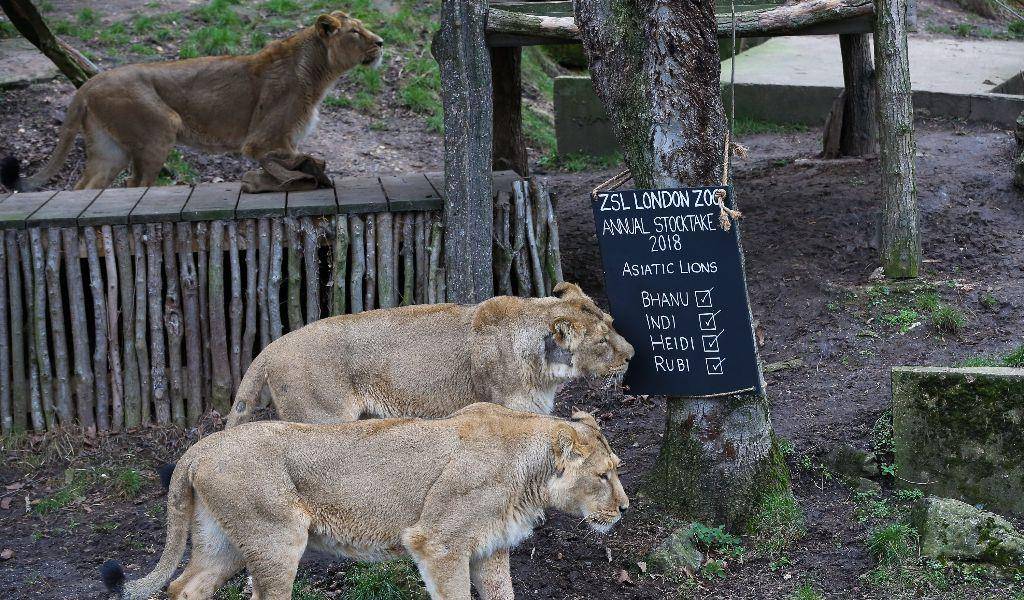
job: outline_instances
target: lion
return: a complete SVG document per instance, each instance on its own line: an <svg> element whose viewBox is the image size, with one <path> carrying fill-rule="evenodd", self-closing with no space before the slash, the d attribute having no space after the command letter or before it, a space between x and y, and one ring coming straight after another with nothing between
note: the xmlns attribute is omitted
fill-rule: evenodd
<svg viewBox="0 0 1024 600"><path fill-rule="evenodd" d="M592 415L577 411L570 420L507 409L491 403L476 403L440 420L402 418L323 425L263 421L215 433L189 447L174 469L168 493L166 543L155 569L143 578L126 582L120 564L109 560L102 569L104 582L123 599L147 599L159 591L178 567L190 532L193 551L184 572L167 587L170 599L209 599L224 582L245 567L253 579L254 599L289 600L300 557L311 548L361 561L379 561L408 555L416 564L432 599L470 600L471 581L482 600L513 600L508 551L528 537L549 508L581 517L594 530L605 534L630 506L616 471L620 463Z"/></svg>
<svg viewBox="0 0 1024 600"><path fill-rule="evenodd" d="M337 423L372 417L444 417L474 402L493 402L513 409L551 414L556 393L567 380L585 376L622 376L634 352L632 346L613 329L611 316L604 312L575 284L563 282L554 287L554 297L540 298L496 297L475 305L438 304L403 307L333 317L314 322L269 344L253 361L241 381L227 423L227 428L249 420L265 384L270 389L272 402L281 420L310 423Z"/></svg>
<svg viewBox="0 0 1024 600"><path fill-rule="evenodd" d="M78 90L70 104L53 157L37 174L21 182L15 158L4 161L4 186L22 191L37 189L55 175L65 161L79 130L84 134L87 156L84 171L75 189L108 187L126 167L131 166L130 187L152 186L175 143L211 152L238 153L257 160L273 152L275 156L296 156L298 143L314 130L318 120L318 106L331 86L343 73L358 65L380 66L384 40L342 11L319 15L314 24L285 39L270 43L258 53L244 56L205 57L176 61L127 65L95 75Z"/></svg>

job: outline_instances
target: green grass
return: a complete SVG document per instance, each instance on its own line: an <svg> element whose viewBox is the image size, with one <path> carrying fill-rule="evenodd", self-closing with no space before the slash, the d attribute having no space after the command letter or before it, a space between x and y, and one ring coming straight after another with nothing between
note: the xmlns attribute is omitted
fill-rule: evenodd
<svg viewBox="0 0 1024 600"><path fill-rule="evenodd" d="M777 557L794 541L805 534L804 515L791 491L787 490L766 495L761 505L748 524L748 529L754 540L754 552L760 556L771 558Z"/></svg>
<svg viewBox="0 0 1024 600"><path fill-rule="evenodd" d="M98 24L100 20L99 14L93 9L88 7L84 7L76 15L76 20L80 25L87 26L94 26Z"/></svg>
<svg viewBox="0 0 1024 600"><path fill-rule="evenodd" d="M272 13L285 15L297 12L299 11L301 7L299 3L294 0L268 0L261 6L266 10Z"/></svg>
<svg viewBox="0 0 1024 600"><path fill-rule="evenodd" d="M1024 344L1021 344L1005 355L1000 357L983 356L971 358L961 362L959 366L966 367L1011 367L1020 368L1024 367Z"/></svg>
<svg viewBox="0 0 1024 600"><path fill-rule="evenodd" d="M723 526L710 527L700 523L693 523L691 531L694 541L704 552L713 552L731 559L740 559L745 552L740 538L725 531Z"/></svg>
<svg viewBox="0 0 1024 600"><path fill-rule="evenodd" d="M897 567L916 557L918 536L916 530L908 524L900 522L883 526L870 531L867 542L869 551L878 562L881 567Z"/></svg>
<svg viewBox="0 0 1024 600"><path fill-rule="evenodd" d="M950 306L944 305L938 307L932 312L931 319L932 325L939 331L946 334L957 335L962 332L967 323L967 318L961 310Z"/></svg>
<svg viewBox="0 0 1024 600"><path fill-rule="evenodd" d="M242 38L240 32L232 28L218 25L199 28L191 32L179 51L179 56L184 59L202 56L235 54L240 50Z"/></svg>
<svg viewBox="0 0 1024 600"><path fill-rule="evenodd" d="M882 316L882 321L891 326L898 328L901 333L907 333L915 324L919 322L920 315L916 310L904 308L893 314L887 314Z"/></svg>
<svg viewBox="0 0 1024 600"><path fill-rule="evenodd" d="M0 39L5 38L11 38L16 37L20 34L11 22L4 20L0 20Z"/></svg>
<svg viewBox="0 0 1024 600"><path fill-rule="evenodd" d="M735 137L739 138L745 136L759 134L773 134L803 132L809 130L806 125L787 123L779 123L744 117L737 117L734 123L733 129Z"/></svg>
<svg viewBox="0 0 1024 600"><path fill-rule="evenodd" d="M190 185L196 183L198 179L198 174L194 168L188 163L177 149L173 149L169 155L157 180L157 185L168 185L183 184Z"/></svg>
<svg viewBox="0 0 1024 600"><path fill-rule="evenodd" d="M144 482L142 475L137 470L131 469L125 469L118 472L114 475L114 486L120 494L130 499L138 496L142 489Z"/></svg>
<svg viewBox="0 0 1024 600"><path fill-rule="evenodd" d="M82 491L81 486L72 483L59 490L51 496L42 499L32 507L33 513L39 516L45 516L63 508L82 498Z"/></svg>
<svg viewBox="0 0 1024 600"><path fill-rule="evenodd" d="M558 154L552 151L542 156L538 161L541 166L547 169L578 172L590 169L604 169L613 167L621 164L623 159L620 153L604 156L594 156L581 153Z"/></svg>
<svg viewBox="0 0 1024 600"><path fill-rule="evenodd" d="M345 583L348 588L346 600L424 600L428 597L416 569L410 561L398 560L372 564L356 564L345 573Z"/></svg>
<svg viewBox="0 0 1024 600"><path fill-rule="evenodd" d="M823 596L815 590L815 588L810 584L805 583L796 588L790 595L787 600L824 600Z"/></svg>
<svg viewBox="0 0 1024 600"><path fill-rule="evenodd" d="M550 114L540 112L532 106L528 105L522 109L523 135L532 146L542 153L552 152L556 146L553 118Z"/></svg>

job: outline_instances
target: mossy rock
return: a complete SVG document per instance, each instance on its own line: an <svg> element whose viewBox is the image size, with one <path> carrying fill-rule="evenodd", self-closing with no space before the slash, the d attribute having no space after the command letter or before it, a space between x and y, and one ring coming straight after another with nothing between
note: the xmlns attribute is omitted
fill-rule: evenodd
<svg viewBox="0 0 1024 600"><path fill-rule="evenodd" d="M929 497L920 501L913 511L911 519L919 534L921 546L921 554L934 559L979 562L1017 569L1024 567L1024 537L1003 517L954 499Z"/></svg>
<svg viewBox="0 0 1024 600"><path fill-rule="evenodd" d="M677 528L660 544L651 551L647 558L648 565L652 572L666 574L682 571L692 574L698 572L703 564L704 555L696 546L693 536L693 523L688 523Z"/></svg>
<svg viewBox="0 0 1024 600"><path fill-rule="evenodd" d="M900 482L915 482L927 494L961 499L973 504L983 504L999 512L1024 514L1024 369L997 368L897 367L892 372L894 454Z"/></svg>

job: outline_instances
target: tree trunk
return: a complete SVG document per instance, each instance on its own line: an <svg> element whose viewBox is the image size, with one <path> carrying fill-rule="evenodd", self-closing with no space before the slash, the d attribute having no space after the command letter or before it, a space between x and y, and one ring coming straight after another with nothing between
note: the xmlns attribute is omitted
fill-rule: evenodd
<svg viewBox="0 0 1024 600"><path fill-rule="evenodd" d="M842 156L863 156L875 153L877 146L877 109L875 101L874 76L869 38L867 34L841 34L839 38L843 64L844 90L837 100L825 129L823 158L836 158Z"/></svg>
<svg viewBox="0 0 1024 600"><path fill-rule="evenodd" d="M528 158L522 128L522 100L521 59L522 49L517 47L490 48L494 100L493 113L493 132L494 136L492 165L494 170L513 170L525 177L529 175Z"/></svg>
<svg viewBox="0 0 1024 600"><path fill-rule="evenodd" d="M29 0L0 0L0 5L13 24L25 38L42 51L76 87L80 87L91 77L99 72L98 67L78 51L62 40L56 38L47 26L39 13Z"/></svg>
<svg viewBox="0 0 1024 600"><path fill-rule="evenodd" d="M726 123L719 85L720 69L713 0L684 3L668 0L595 0L574 5L596 92L609 115L637 188L666 188L711 185L721 182ZM766 495L788 489L788 475L775 443L765 394L745 394L713 398L669 398L667 423L660 456L646 483L647 492L663 507L688 518L742 528Z"/></svg>
<svg viewBox="0 0 1024 600"><path fill-rule="evenodd" d="M913 119L906 26L907 0L878 0L874 35L875 71L877 93L882 202L882 225L880 251L882 265L888 277L917 277L921 262L921 246L914 159L916 149L913 128Z"/></svg>
<svg viewBox="0 0 1024 600"><path fill-rule="evenodd" d="M443 0L441 16L441 28L435 40L434 54L440 65L445 134L445 237L444 251L447 295L452 302L475 303L493 296L492 250L493 206L491 189L492 117L492 99L490 59L485 38L487 4L486 0Z"/></svg>

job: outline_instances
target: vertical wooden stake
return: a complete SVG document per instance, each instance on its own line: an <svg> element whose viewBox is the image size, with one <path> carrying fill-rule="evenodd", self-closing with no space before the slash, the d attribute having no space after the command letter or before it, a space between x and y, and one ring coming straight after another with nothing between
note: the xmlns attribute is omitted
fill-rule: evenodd
<svg viewBox="0 0 1024 600"><path fill-rule="evenodd" d="M438 291L440 286L440 282L443 278L440 268L440 257L443 251L442 244L442 238L443 226L440 218L434 216L431 220L428 271L428 287L427 302L431 304L444 302L443 296L439 296Z"/></svg>
<svg viewBox="0 0 1024 600"><path fill-rule="evenodd" d="M418 211L415 215L414 237L415 235L415 269L416 277L414 302L418 304L427 303L427 275L429 260L429 256L427 252L427 236L426 213Z"/></svg>
<svg viewBox="0 0 1024 600"><path fill-rule="evenodd" d="M147 301L149 313L149 339L151 346L150 356L151 362L151 381L156 422L162 425L170 423L171 417L170 401L168 394L163 309L163 280L162 273L163 251L162 228L158 223L147 224L146 247L148 268L147 275Z"/></svg>
<svg viewBox="0 0 1024 600"><path fill-rule="evenodd" d="M167 336L168 370L169 374L168 383L172 422L179 427L185 426L187 421L184 400L184 389L182 365L182 356L183 324L177 248L174 223L162 223L162 244L166 289L164 296L163 318Z"/></svg>
<svg viewBox="0 0 1024 600"><path fill-rule="evenodd" d="M248 368L253 358L253 351L258 327L257 320L257 284L258 270L256 222L252 219L244 221L244 231L246 243L246 287L245 310L245 326L242 341L240 368L243 375Z"/></svg>
<svg viewBox="0 0 1024 600"><path fill-rule="evenodd" d="M280 305L280 287L282 279L281 269L282 265L282 250L283 236L281 219L275 217L271 222L271 248L268 281L268 295L269 325L271 342L282 336L282 327Z"/></svg>
<svg viewBox="0 0 1024 600"><path fill-rule="evenodd" d="M123 425L126 428L138 427L141 423L142 390L136 345L135 327L136 311L132 254L130 250L130 233L127 226L121 225L113 227L114 240L118 271L118 280L120 291L121 319L121 338L123 342L123 361L124 375L123 382L124 392Z"/></svg>
<svg viewBox="0 0 1024 600"><path fill-rule="evenodd" d="M377 262L376 223L377 215L372 213L366 215L365 240L366 244L365 251L365 267L366 273L364 295L364 310L372 310L377 307L377 300L376 296L377 288Z"/></svg>
<svg viewBox="0 0 1024 600"><path fill-rule="evenodd" d="M331 277L332 285L331 315L338 315L345 314L347 307L347 271L349 242L348 215L340 214L335 217L335 236L332 257L333 264Z"/></svg>
<svg viewBox="0 0 1024 600"><path fill-rule="evenodd" d="M303 234L303 260L305 268L306 308L306 323L310 323L320 319L320 288L319 243L319 228L317 222L309 217L302 217L301 222L301 227Z"/></svg>
<svg viewBox="0 0 1024 600"><path fill-rule="evenodd" d="M237 220L228 221L229 257L229 267L231 286L231 295L229 307L230 342L229 349L232 392L237 389L241 379L241 354L243 318L241 269L239 253Z"/></svg>
<svg viewBox="0 0 1024 600"><path fill-rule="evenodd" d="M383 212L376 215L377 264L377 278L378 300L380 308L391 308L395 306L395 297L393 265L393 213Z"/></svg>
<svg viewBox="0 0 1024 600"><path fill-rule="evenodd" d="M108 431L110 427L110 414L109 410L111 399L110 372L108 358L108 335L106 298L103 280L103 270L99 258L99 239L94 227L82 227L85 244L89 274L89 285L93 308L93 329L95 342L92 359L92 372L94 377L96 425L99 431ZM67 260L72 260L70 253Z"/></svg>
<svg viewBox="0 0 1024 600"><path fill-rule="evenodd" d="M270 329L270 312L268 306L268 282L270 275L271 241L271 234L270 219L261 217L258 222L259 247L258 251L259 255L257 290L257 298L259 306L260 351L272 341Z"/></svg>
<svg viewBox="0 0 1024 600"><path fill-rule="evenodd" d="M296 330L304 326L301 302L302 276L301 263L302 248L298 220L286 216L285 221L288 250L287 259L287 312L290 332Z"/></svg>
<svg viewBox="0 0 1024 600"><path fill-rule="evenodd" d="M147 279L146 256L144 237L144 226L136 223L132 228L133 251L135 267L134 273L135 341L135 347L138 363L140 387L140 399L138 423L142 425L148 425L152 423L152 416L151 400L153 391L151 380L149 348L147 338Z"/></svg>
<svg viewBox="0 0 1024 600"><path fill-rule="evenodd" d="M182 296L187 384L187 401L186 420L189 426L195 425L203 415L203 400L204 396L203 377L203 344L198 297L198 275L193 250L193 236L192 223L182 222L177 225L177 238Z"/></svg>
<svg viewBox="0 0 1024 600"><path fill-rule="evenodd" d="M33 326L29 328L28 349L29 377L29 402L33 429L38 432L45 431L49 421L53 420L52 401L52 381L50 377L48 354L46 354L45 370L39 369L42 359L38 353L41 338L43 349L47 346L45 320L45 279L43 273L43 265L41 241L29 231L18 231L17 236L22 269L22 277L26 290L26 317ZM43 337L39 338L41 325ZM40 324L39 314L43 320Z"/></svg>
<svg viewBox="0 0 1024 600"><path fill-rule="evenodd" d="M11 399L11 386L10 359L11 349L8 338L7 301L8 303L6 249L4 244L0 244L0 433L6 436L12 433L14 429L14 422ZM22 327L24 323L16 322L15 327ZM18 352L22 352L19 347Z"/></svg>
<svg viewBox="0 0 1024 600"><path fill-rule="evenodd" d="M225 298L223 260L224 221L214 221L210 224L209 237L208 299L209 313L209 345L211 349L212 367L212 377L211 400L214 408L222 415L227 415L231 405L231 378L225 317Z"/></svg>
<svg viewBox="0 0 1024 600"><path fill-rule="evenodd" d="M511 226L509 192L498 191L495 197L495 222L494 226L495 234L494 265L496 288L497 293L504 295L512 295L511 275L513 256L511 242Z"/></svg>
<svg viewBox="0 0 1024 600"><path fill-rule="evenodd" d="M882 225L880 251L882 265L887 276L894 278L917 277L921 263L921 245L914 162L916 150L913 126L912 93L910 80L906 24L907 0L879 0L875 3L876 9L874 37L880 156L882 204Z"/></svg>
<svg viewBox="0 0 1024 600"><path fill-rule="evenodd" d="M67 289L71 331L71 345L73 354L74 392L79 424L87 434L94 434L96 430L94 387L94 379L91 362L88 324L80 259L81 247L77 228L64 228L62 232L65 262L65 284ZM50 229L52 234L58 230Z"/></svg>
<svg viewBox="0 0 1024 600"><path fill-rule="evenodd" d="M12 401L12 431L24 431L28 425L29 395L28 383L26 379L25 350L25 332L32 329L24 325L30 321L26 314L20 264L21 260L17 240L17 233L13 230L7 230L4 234L6 249L6 266L7 270L10 313L10 347L12 374L11 379Z"/></svg>
<svg viewBox="0 0 1024 600"><path fill-rule="evenodd" d="M64 317L64 309L60 274L61 270L61 231L57 228L48 228L47 233L47 243L45 271L48 303L55 383L55 406L61 427L73 426L74 415L70 377L70 370L67 338Z"/></svg>
<svg viewBox="0 0 1024 600"><path fill-rule="evenodd" d="M401 253L403 260L403 291L401 301L402 305L409 305L415 303L415 269L414 265L415 255L415 248L414 227L415 215L412 213L405 213L402 217L402 228Z"/></svg>
<svg viewBox="0 0 1024 600"><path fill-rule="evenodd" d="M205 222L198 222L195 226L195 239L197 250L197 286L199 305L199 317L202 345L202 377L204 396L212 400L212 349L209 342L211 335L209 316L208 284L209 280L208 271L209 224Z"/></svg>
<svg viewBox="0 0 1024 600"><path fill-rule="evenodd" d="M114 245L114 235L110 225L102 225L101 230L106 276L106 298L105 303L107 311L106 325L108 344L108 361L110 373L111 395L110 428L114 431L120 431L124 422L124 374L121 361L121 352L118 320L119 310L118 290L119 280Z"/></svg>
<svg viewBox="0 0 1024 600"><path fill-rule="evenodd" d="M523 297L529 297L533 295L533 287L528 258L529 254L527 236L527 220L526 215L527 203L525 194L518 182L514 182L512 195L513 205L511 210L513 218L513 239L512 246L514 271L517 295Z"/></svg>
<svg viewBox="0 0 1024 600"><path fill-rule="evenodd" d="M351 261L350 282L351 313L355 314L364 311L364 299L363 284L365 272L365 260L364 219L358 215L354 214L350 216Z"/></svg>

